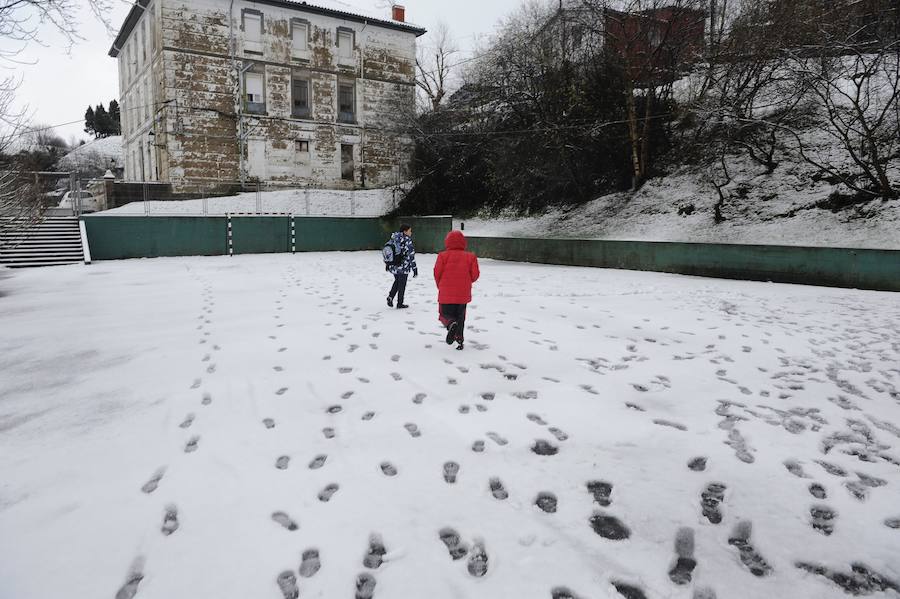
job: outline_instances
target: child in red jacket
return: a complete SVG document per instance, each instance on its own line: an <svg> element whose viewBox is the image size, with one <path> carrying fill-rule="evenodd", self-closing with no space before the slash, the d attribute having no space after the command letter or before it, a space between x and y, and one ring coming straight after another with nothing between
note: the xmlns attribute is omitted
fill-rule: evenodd
<svg viewBox="0 0 900 599"><path fill-rule="evenodd" d="M466 251L467 241L461 231L453 230L448 233L445 239L445 251L439 253L434 269L434 276L438 288L439 320L447 329L446 344L452 344L455 340L458 344L456 350L462 350L464 346L464 328L467 304L471 302L471 286L480 276L477 258L474 254Z"/></svg>

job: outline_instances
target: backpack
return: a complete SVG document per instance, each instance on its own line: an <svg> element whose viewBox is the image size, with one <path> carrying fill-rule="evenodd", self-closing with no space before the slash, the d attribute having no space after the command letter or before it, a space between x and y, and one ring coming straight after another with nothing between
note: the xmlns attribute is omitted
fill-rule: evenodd
<svg viewBox="0 0 900 599"><path fill-rule="evenodd" d="M384 264L387 266L398 266L402 263L403 255L401 250L397 241L392 237L383 247L382 252Z"/></svg>

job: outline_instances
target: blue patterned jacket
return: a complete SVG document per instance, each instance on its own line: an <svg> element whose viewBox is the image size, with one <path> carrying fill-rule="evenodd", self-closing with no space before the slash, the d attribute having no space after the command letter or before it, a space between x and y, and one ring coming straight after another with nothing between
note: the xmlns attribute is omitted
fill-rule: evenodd
<svg viewBox="0 0 900 599"><path fill-rule="evenodd" d="M402 232L396 232L392 234L391 240L400 248L403 258L399 265L389 265L388 270L393 274L404 274L408 275L412 270L417 270L417 266L415 258L415 252L412 239Z"/></svg>

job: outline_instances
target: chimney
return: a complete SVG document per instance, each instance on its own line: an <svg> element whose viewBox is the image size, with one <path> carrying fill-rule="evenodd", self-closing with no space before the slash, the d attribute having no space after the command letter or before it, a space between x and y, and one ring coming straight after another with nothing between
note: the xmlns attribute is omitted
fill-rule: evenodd
<svg viewBox="0 0 900 599"><path fill-rule="evenodd" d="M405 7L402 5L393 4L392 7L392 20L400 22L405 22Z"/></svg>

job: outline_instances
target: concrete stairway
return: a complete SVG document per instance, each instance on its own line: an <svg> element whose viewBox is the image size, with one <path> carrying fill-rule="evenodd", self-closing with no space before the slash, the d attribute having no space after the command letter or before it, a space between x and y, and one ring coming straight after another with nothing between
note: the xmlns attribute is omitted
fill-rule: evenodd
<svg viewBox="0 0 900 599"><path fill-rule="evenodd" d="M10 230L0 229L0 265L13 268L62 265L82 262L84 258L78 219L72 216L62 217L50 216L36 223L14 227Z"/></svg>

